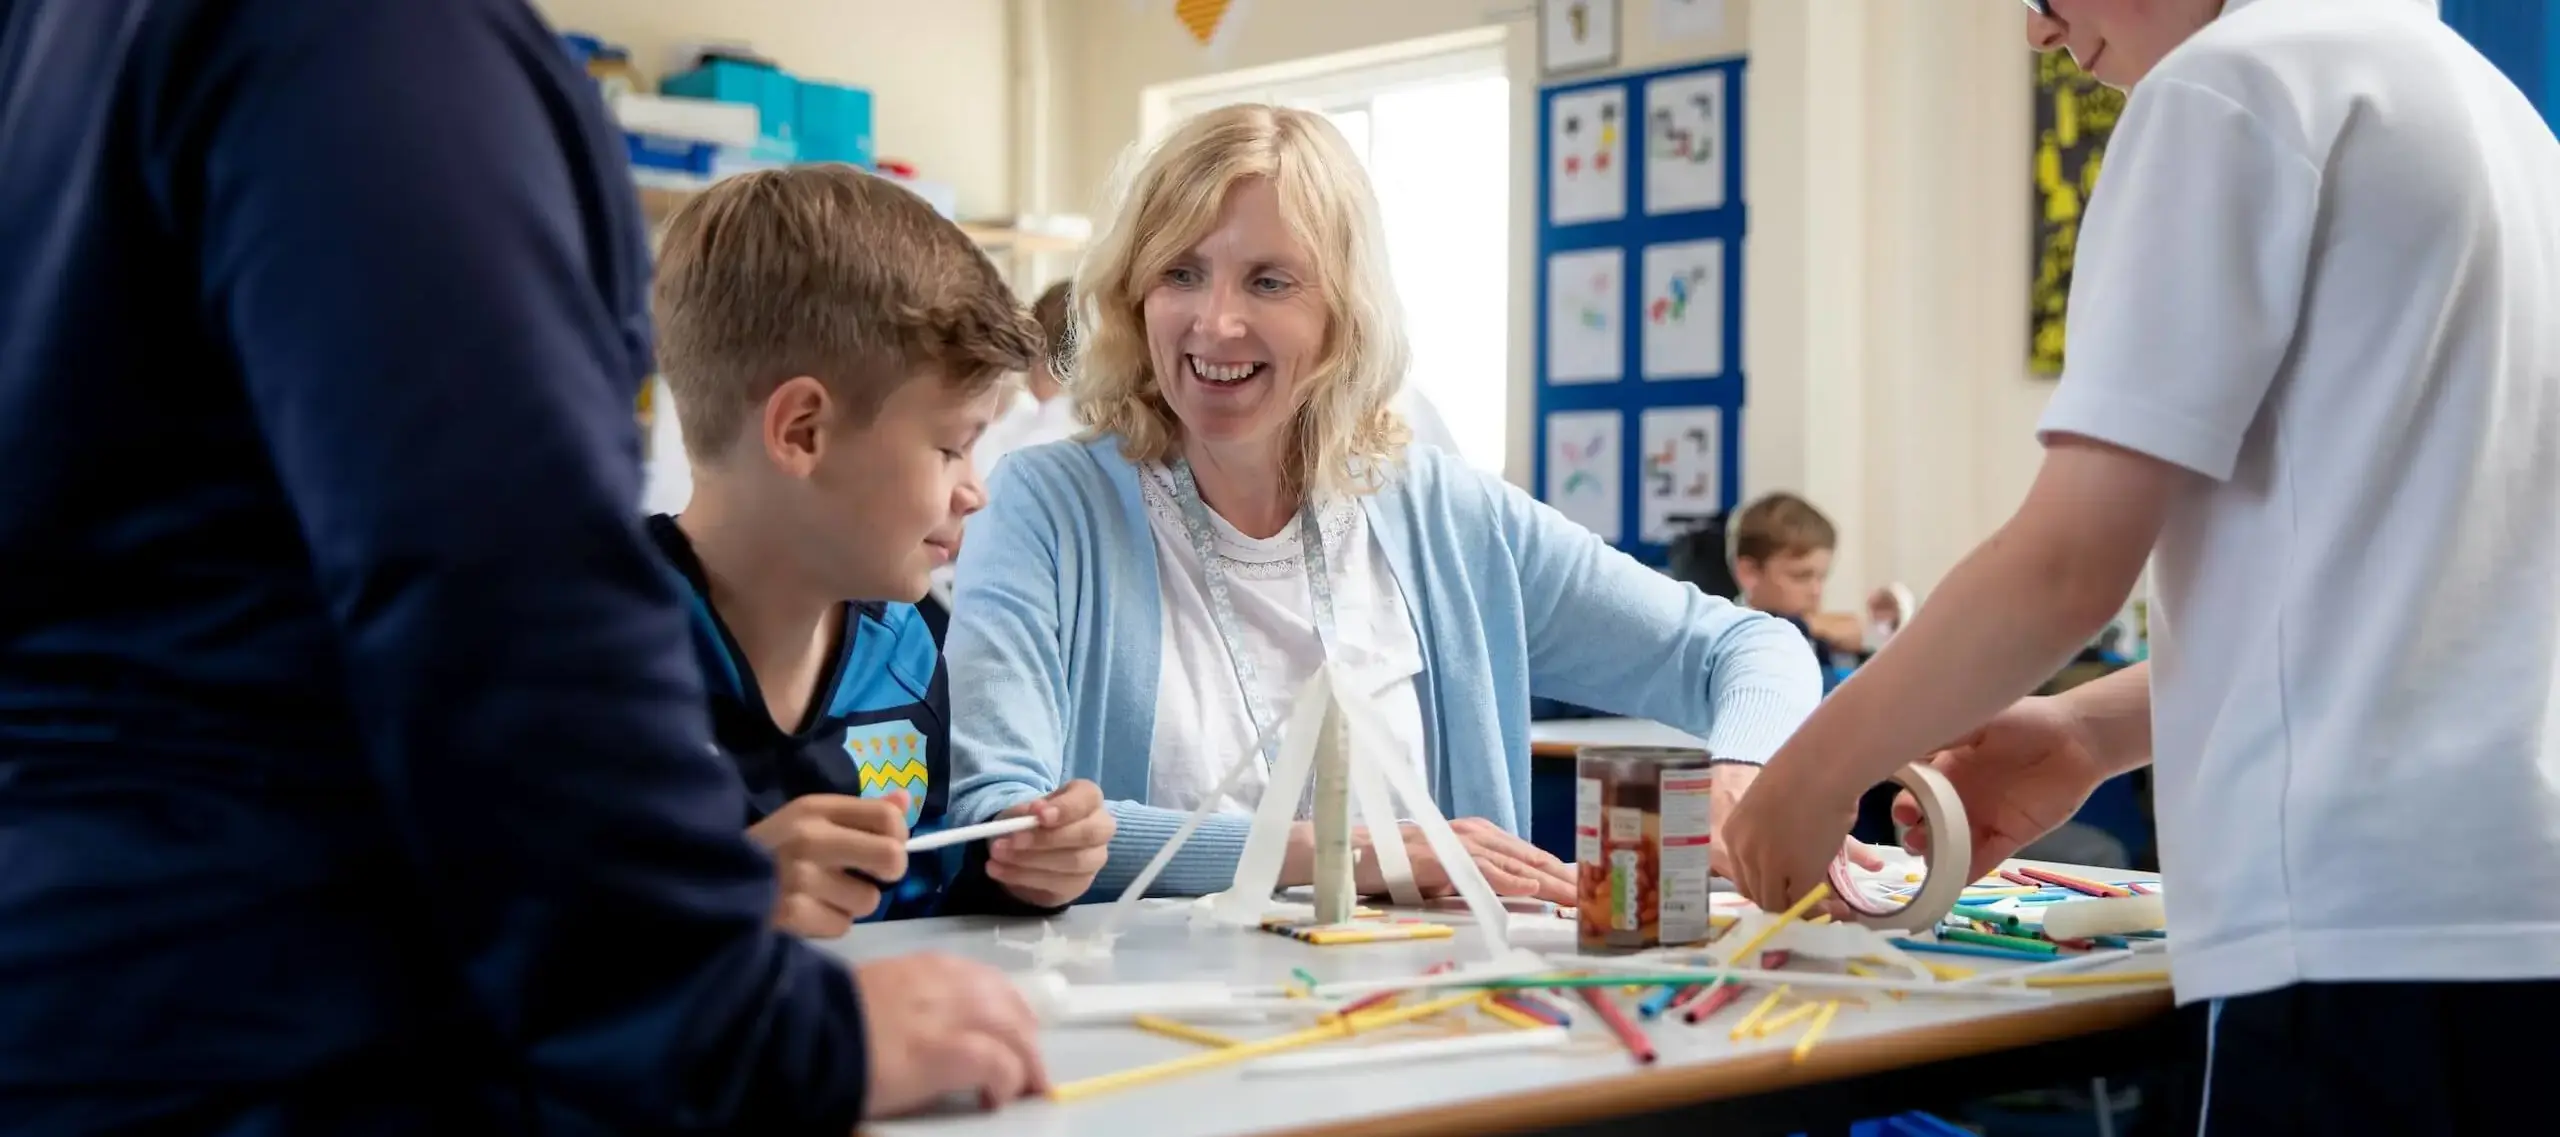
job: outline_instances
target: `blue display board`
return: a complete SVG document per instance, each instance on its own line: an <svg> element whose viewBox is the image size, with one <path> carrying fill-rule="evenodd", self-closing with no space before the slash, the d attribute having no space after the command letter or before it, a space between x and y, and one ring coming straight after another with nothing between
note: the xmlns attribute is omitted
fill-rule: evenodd
<svg viewBox="0 0 2560 1137"><path fill-rule="evenodd" d="M2441 10L2444 20L2505 72L2543 111L2545 118L2560 130L2560 13L2550 0L2444 0Z"/></svg>
<svg viewBox="0 0 2560 1137"><path fill-rule="evenodd" d="M1745 379L1742 367L1743 243L1748 230L1743 192L1744 61L1735 58L1547 86L1541 90L1535 307L1535 489L1539 497L1644 562L1662 564L1684 518L1730 510L1737 492Z"/></svg>

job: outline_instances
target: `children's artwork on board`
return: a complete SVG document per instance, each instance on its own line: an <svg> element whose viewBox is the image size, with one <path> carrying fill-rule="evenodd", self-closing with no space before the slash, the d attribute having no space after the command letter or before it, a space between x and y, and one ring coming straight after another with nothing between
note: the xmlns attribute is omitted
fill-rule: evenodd
<svg viewBox="0 0 2560 1137"><path fill-rule="evenodd" d="M1642 258L1642 370L1645 380L1706 378L1721 375L1724 369L1724 247L1721 239L1647 245Z"/></svg>
<svg viewBox="0 0 2560 1137"><path fill-rule="evenodd" d="M1554 254L1548 261L1547 363L1548 383L1560 385L1618 381L1623 375L1623 253L1616 248Z"/></svg>
<svg viewBox="0 0 2560 1137"><path fill-rule="evenodd" d="M1726 203L1727 149L1724 127L1726 119L1726 75L1720 69L1655 79L1646 84L1645 157L1645 213L1660 214L1721 208Z"/></svg>
<svg viewBox="0 0 2560 1137"><path fill-rule="evenodd" d="M1627 191L1626 166L1626 89L1619 84L1552 98L1549 113L1549 222L1558 226L1617 219L1625 216Z"/></svg>
<svg viewBox="0 0 2560 1137"><path fill-rule="evenodd" d="M1615 63L1618 55L1618 0L1540 0L1540 44L1542 71L1549 75L1603 68Z"/></svg>
<svg viewBox="0 0 2560 1137"><path fill-rule="evenodd" d="M1683 536L1701 519L1723 509L1721 474L1723 443L1722 409L1714 406L1648 408L1641 413L1640 435L1642 443L1639 474L1639 541L1667 545Z"/></svg>
<svg viewBox="0 0 2560 1137"><path fill-rule="evenodd" d="M1550 413L1546 420L1547 458L1544 501L1613 545L1621 539L1621 415L1614 411L1579 411Z"/></svg>

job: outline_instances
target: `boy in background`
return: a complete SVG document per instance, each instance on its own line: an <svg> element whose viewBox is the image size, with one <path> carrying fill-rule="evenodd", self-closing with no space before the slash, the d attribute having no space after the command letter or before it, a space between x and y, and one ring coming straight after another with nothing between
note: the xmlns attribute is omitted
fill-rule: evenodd
<svg viewBox="0 0 2560 1137"><path fill-rule="evenodd" d="M1880 589L1869 598L1869 616L1819 610L1837 543L1837 531L1824 515L1798 495L1777 491L1753 501L1736 516L1732 536L1734 574L1742 604L1788 621L1808 638L1821 669L1826 693L1900 623L1900 606L1892 588ZM1889 783L1870 788L1861 798L1851 836L1867 844L1889 844L1897 840L1891 811L1896 789Z"/></svg>
<svg viewBox="0 0 2560 1137"><path fill-rule="evenodd" d="M750 795L749 836L775 856L779 883L774 923L804 936L834 937L857 921L959 911L1055 909L1080 896L1104 862L1113 825L1096 786L1078 781L1013 812L1038 817L1039 828L907 860L908 835L941 827L947 785L948 701L939 650L913 604L955 551L963 519L984 501L969 455L1006 392L1005 375L1031 366L1040 341L993 267L963 233L909 191L844 165L758 172L721 181L674 216L662 246L654 298L662 369L669 382L696 488L683 514L650 519L653 540L688 586L694 644L706 675L716 739L741 773Z"/></svg>
<svg viewBox="0 0 2560 1137"><path fill-rule="evenodd" d="M1779 617L1795 625L1814 645L1829 684L1835 668L1834 653L1859 656L1872 651L1900 623L1902 604L1889 586L1870 595L1867 615L1819 610L1837 542L1836 530L1827 518L1801 497L1782 492L1765 495L1744 508L1734 522L1733 568L1744 605Z"/></svg>

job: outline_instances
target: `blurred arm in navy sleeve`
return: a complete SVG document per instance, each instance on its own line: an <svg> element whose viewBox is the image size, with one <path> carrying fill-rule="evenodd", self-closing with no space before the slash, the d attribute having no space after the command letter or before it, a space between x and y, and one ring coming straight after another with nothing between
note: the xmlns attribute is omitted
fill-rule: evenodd
<svg viewBox="0 0 2560 1137"><path fill-rule="evenodd" d="M646 249L618 137L550 33L519 0L243 0L199 8L147 110L156 191L175 228L198 236L204 317L234 346L252 406L341 638L345 678L371 771L427 887L430 922L468 979L472 1008L547 1094L635 1128L849 1133L864 1093L863 1025L847 967L768 927L770 865L739 834L743 792L713 753L677 599L641 533L634 397L647 370Z"/></svg>

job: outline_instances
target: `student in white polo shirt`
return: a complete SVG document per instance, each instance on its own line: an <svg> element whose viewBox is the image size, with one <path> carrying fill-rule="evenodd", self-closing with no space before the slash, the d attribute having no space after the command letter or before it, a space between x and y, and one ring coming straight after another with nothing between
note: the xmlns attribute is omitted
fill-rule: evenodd
<svg viewBox="0 0 2560 1137"><path fill-rule="evenodd" d="M2560 144L2523 95L2420 0L2031 0L2030 36L2038 50L2066 49L2105 82L2132 90L2082 230L2069 314L2067 368L2041 426L2046 460L2017 514L1951 572L1908 628L1841 687L1774 758L1717 837L1739 886L1764 907L1783 907L1823 880L1860 791L1931 748L1966 800L1978 868L2065 822L2101 779L2153 760L2177 999L2193 1021L2209 1133L2242 1135L2550 1132L2545 1034L2560 1017L2560 485ZM2148 558L2154 558L2153 662L2051 699L2023 700L2116 612Z"/></svg>

